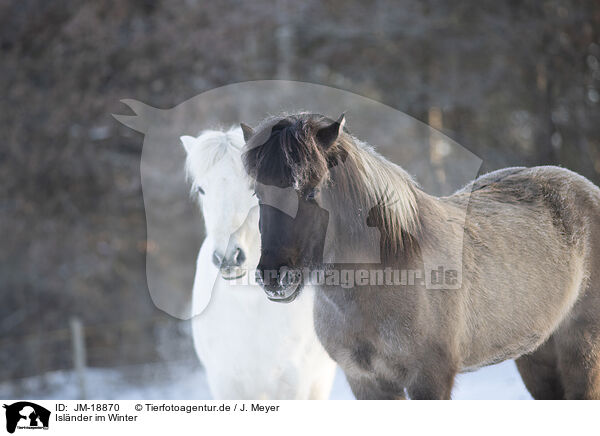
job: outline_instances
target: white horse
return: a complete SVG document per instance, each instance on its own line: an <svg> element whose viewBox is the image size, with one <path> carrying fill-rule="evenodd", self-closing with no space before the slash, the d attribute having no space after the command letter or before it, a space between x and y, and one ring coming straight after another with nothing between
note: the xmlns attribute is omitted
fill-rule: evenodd
<svg viewBox="0 0 600 436"><path fill-rule="evenodd" d="M198 255L193 292L193 319L192 326L195 349L206 370L208 383L214 397L218 399L325 399L329 397L335 372L335 365L317 339L313 324L313 293L309 289L295 305L281 305L267 301L260 286L234 283L254 276L260 255L260 237L258 229L258 204L250 189L242 163L240 150L244 143L241 129L235 128L228 131L203 131L199 137L183 136L181 140L187 153L186 168L192 183L192 194L197 197L205 220L206 236Z"/></svg>

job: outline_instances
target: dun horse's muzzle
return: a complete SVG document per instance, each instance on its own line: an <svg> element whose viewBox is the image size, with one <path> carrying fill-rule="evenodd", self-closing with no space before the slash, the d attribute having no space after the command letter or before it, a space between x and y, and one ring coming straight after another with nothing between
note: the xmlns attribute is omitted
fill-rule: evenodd
<svg viewBox="0 0 600 436"><path fill-rule="evenodd" d="M302 280L300 271L292 270L284 266L279 268L266 268L259 265L256 271L256 281L260 284L271 301L282 302L288 303L292 301L298 296L302 286Z"/></svg>

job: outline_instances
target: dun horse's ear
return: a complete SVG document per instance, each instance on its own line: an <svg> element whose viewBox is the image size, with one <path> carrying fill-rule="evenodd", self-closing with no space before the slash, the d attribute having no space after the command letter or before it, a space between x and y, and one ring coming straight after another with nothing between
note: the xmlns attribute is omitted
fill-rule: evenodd
<svg viewBox="0 0 600 436"><path fill-rule="evenodd" d="M250 141L249 140L254 134L255 133L253 129L249 126L244 123L240 123L241 128L243 133L244 141L246 142Z"/></svg>
<svg viewBox="0 0 600 436"><path fill-rule="evenodd" d="M342 113L338 120L327 126L320 129L316 134L316 138L319 144L326 150L333 145L338 138L342 131L344 127L345 123L345 113Z"/></svg>

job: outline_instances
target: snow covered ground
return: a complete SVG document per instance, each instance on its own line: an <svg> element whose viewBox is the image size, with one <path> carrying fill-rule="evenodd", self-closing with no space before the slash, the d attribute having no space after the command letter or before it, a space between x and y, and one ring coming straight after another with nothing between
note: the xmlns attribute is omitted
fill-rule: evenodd
<svg viewBox="0 0 600 436"><path fill-rule="evenodd" d="M150 364L111 369L88 368L85 375L86 395L88 399L210 399L211 397L203 370L195 361L176 364ZM523 384L513 361L508 361L500 364L484 368L476 372L459 375L456 380L453 399L532 399ZM11 382L0 383L0 398L11 399L22 398L33 399L79 399L79 384L73 371L55 371L43 375ZM330 399L343 400L354 398L342 372L338 369Z"/></svg>

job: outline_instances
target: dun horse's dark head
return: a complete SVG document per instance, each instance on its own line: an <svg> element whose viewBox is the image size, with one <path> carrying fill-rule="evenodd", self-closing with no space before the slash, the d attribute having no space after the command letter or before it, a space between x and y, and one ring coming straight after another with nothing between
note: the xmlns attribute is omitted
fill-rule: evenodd
<svg viewBox="0 0 600 436"><path fill-rule="evenodd" d="M289 302L296 298L303 286L301 269L323 263L323 251L329 215L320 205L321 188L328 177L329 169L342 158L343 152L337 145L339 137L342 133L345 119L343 114L336 122L319 115L301 114L281 118L269 119L255 130L242 124L247 150L244 155L245 169L255 182L255 191L260 203L260 213L259 228L261 236L261 256L257 271L257 278L272 301Z"/></svg>

